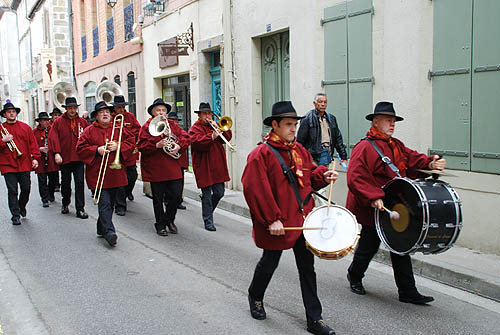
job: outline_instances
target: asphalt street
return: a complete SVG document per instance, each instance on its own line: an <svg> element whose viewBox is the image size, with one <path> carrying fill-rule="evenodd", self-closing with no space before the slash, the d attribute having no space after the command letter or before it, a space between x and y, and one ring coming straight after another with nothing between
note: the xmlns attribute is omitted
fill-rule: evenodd
<svg viewBox="0 0 500 335"><path fill-rule="evenodd" d="M126 217L113 216L119 242L114 249L95 235L97 208L91 203L90 192L86 190L86 209L90 217L87 221L76 218L73 205L67 215L60 214L61 198L59 193L50 208L42 208L34 174L32 174L32 189L27 216L19 227L11 225L4 180L0 185L0 334L14 335L47 334L69 335L76 334L152 334L306 334L304 313L293 252L285 252L264 299L268 319L263 321L252 320L248 312L247 289L261 252L252 242L250 220L218 209L215 215L216 233L203 230L200 203L186 199L187 210L178 211L176 222L180 234L161 237L154 232L152 200L142 195L142 184L138 182L135 189L135 201L130 203ZM338 261L316 260L318 287L325 320L340 334L500 334L500 304L490 300L417 276L418 289L424 294L434 296L436 301L427 306L417 306L398 302L391 267L373 262L364 280L367 296L358 296L351 293L346 278L346 270L351 259L350 255Z"/></svg>

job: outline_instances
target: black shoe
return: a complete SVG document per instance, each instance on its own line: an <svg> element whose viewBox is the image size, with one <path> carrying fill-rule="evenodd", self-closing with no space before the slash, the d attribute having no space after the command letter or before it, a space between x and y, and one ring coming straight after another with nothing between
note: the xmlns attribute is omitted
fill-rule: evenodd
<svg viewBox="0 0 500 335"><path fill-rule="evenodd" d="M125 216L126 214L126 212L122 210L119 210L115 211L115 214L119 216Z"/></svg>
<svg viewBox="0 0 500 335"><path fill-rule="evenodd" d="M310 333L314 334L323 335L335 335L335 331L327 325L324 321L325 320L319 319L321 320L313 321L307 321L307 329Z"/></svg>
<svg viewBox="0 0 500 335"><path fill-rule="evenodd" d="M170 233L175 234L179 233L178 232L178 230L175 224L175 223L171 222L173 223L167 223L167 227L169 228Z"/></svg>
<svg viewBox="0 0 500 335"><path fill-rule="evenodd" d="M21 225L21 223L20 218L12 218L12 224L15 225Z"/></svg>
<svg viewBox="0 0 500 335"><path fill-rule="evenodd" d="M129 201L134 201L134 197L132 193L131 193L127 195L127 197Z"/></svg>
<svg viewBox="0 0 500 335"><path fill-rule="evenodd" d="M49 200L50 202L54 202L55 200L55 196L53 195L51 196L49 196Z"/></svg>
<svg viewBox="0 0 500 335"><path fill-rule="evenodd" d="M47 208L49 207L49 202L43 202L42 207Z"/></svg>
<svg viewBox="0 0 500 335"><path fill-rule="evenodd" d="M250 295L248 295L248 299L250 307L250 313L253 318L258 320L262 320L266 319L266 313L264 308L263 301L257 301L253 299Z"/></svg>
<svg viewBox="0 0 500 335"><path fill-rule="evenodd" d="M366 293L361 281L357 282L352 281L349 274L347 274L347 278L350 284L351 291L356 294L363 295L367 294Z"/></svg>
<svg viewBox="0 0 500 335"><path fill-rule="evenodd" d="M21 217L26 217L27 213L26 208L22 208L21 210L20 208L20 213Z"/></svg>
<svg viewBox="0 0 500 335"><path fill-rule="evenodd" d="M164 227L163 229L157 230L157 234L161 236L168 236L168 233L166 229Z"/></svg>
<svg viewBox="0 0 500 335"><path fill-rule="evenodd" d="M69 213L69 209L68 206L63 205L61 209L61 214L67 214Z"/></svg>
<svg viewBox="0 0 500 335"><path fill-rule="evenodd" d="M116 245L117 237L116 233L112 232L108 232L104 237L106 241L107 241L110 246L114 246Z"/></svg>
<svg viewBox="0 0 500 335"><path fill-rule="evenodd" d="M177 209L184 210L186 210L186 206L181 203L177 206Z"/></svg>
<svg viewBox="0 0 500 335"><path fill-rule="evenodd" d="M208 231L216 231L216 227L212 224L205 224L205 229Z"/></svg>
<svg viewBox="0 0 500 335"><path fill-rule="evenodd" d="M426 304L431 302L435 299L431 296L424 296L417 292L416 294L411 296L399 295L399 301L406 303L410 303L420 305Z"/></svg>
<svg viewBox="0 0 500 335"><path fill-rule="evenodd" d="M83 210L77 210L76 214L76 218L77 217L81 219L88 219L88 214Z"/></svg>

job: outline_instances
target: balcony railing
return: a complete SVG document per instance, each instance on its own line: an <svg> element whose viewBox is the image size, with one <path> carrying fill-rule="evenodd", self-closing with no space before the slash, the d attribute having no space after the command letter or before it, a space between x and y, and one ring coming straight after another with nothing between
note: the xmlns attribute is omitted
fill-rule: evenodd
<svg viewBox="0 0 500 335"><path fill-rule="evenodd" d="M81 45L82 57L82 61L85 61L87 58L87 52L86 37L84 34L81 38Z"/></svg>
<svg viewBox="0 0 500 335"><path fill-rule="evenodd" d="M113 17L107 19L106 23L107 37L107 50L109 50L113 48L114 46L114 28Z"/></svg>
<svg viewBox="0 0 500 335"><path fill-rule="evenodd" d="M98 27L97 27L93 29L93 55L94 57L98 55L99 53L99 42Z"/></svg>
<svg viewBox="0 0 500 335"><path fill-rule="evenodd" d="M124 29L125 35L124 37L125 41L128 41L134 37L133 29L132 29L134 21L133 14L133 3L130 3L128 6L124 7Z"/></svg>

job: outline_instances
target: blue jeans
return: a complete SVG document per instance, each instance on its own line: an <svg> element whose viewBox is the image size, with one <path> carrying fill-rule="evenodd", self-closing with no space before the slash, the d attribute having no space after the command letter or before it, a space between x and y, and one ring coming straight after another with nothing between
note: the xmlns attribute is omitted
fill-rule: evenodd
<svg viewBox="0 0 500 335"><path fill-rule="evenodd" d="M225 189L224 183L217 183L210 186L201 189L202 191L202 216L205 226L214 225L213 218L213 213L218 204L220 200L224 195Z"/></svg>
<svg viewBox="0 0 500 335"><path fill-rule="evenodd" d="M322 165L328 167L328 165L332 162L332 158L330 154L330 150L327 148L322 148L320 157L317 163L319 165L317 166Z"/></svg>

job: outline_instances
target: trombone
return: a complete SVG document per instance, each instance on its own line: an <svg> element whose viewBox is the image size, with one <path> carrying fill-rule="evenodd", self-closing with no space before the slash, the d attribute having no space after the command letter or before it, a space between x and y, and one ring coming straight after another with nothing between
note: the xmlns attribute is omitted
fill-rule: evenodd
<svg viewBox="0 0 500 335"><path fill-rule="evenodd" d="M228 130L232 127L232 119L228 116L219 117L216 113L212 113L218 120L217 125L218 123L218 127L216 127L211 123L209 123L217 134L219 136L222 138L232 152L236 151L235 147L226 139L222 132L224 132Z"/></svg>
<svg viewBox="0 0 500 335"><path fill-rule="evenodd" d="M12 152L16 151L17 157L19 157L23 155L23 154L18 148L14 140L13 139L6 143L10 151ZM6 136L10 134L8 130L2 125L4 124L0 124L1 128L0 132L1 134L1 136Z"/></svg>
<svg viewBox="0 0 500 335"><path fill-rule="evenodd" d="M109 165L110 169L121 169L122 167L119 158L120 154L122 134L123 132L124 118L123 114L117 114L114 118L113 123L113 127L110 139L106 139L105 145L105 150L102 158L97 181L96 185L96 189L94 193L93 200L94 204L98 204L99 202L108 163L110 151L108 149L108 145L113 141L116 123L120 121L120 129L116 153L114 161Z"/></svg>

